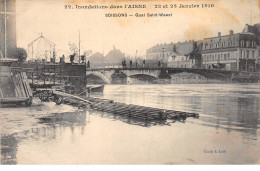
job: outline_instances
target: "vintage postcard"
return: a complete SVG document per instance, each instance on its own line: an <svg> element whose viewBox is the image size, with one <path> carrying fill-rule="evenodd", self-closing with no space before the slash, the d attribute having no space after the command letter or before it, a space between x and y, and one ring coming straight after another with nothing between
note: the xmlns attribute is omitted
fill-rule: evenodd
<svg viewBox="0 0 260 171"><path fill-rule="evenodd" d="M260 0L115 0L111 1L99 0L0 0L0 150L0 165L153 165L194 165L215 164L219 165L236 164L246 164L251 165L260 164L260 31Z"/></svg>

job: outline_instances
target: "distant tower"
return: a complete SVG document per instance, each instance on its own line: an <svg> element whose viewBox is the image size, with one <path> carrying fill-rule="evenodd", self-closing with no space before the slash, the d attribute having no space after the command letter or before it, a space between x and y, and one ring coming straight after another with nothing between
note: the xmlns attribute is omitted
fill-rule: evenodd
<svg viewBox="0 0 260 171"><path fill-rule="evenodd" d="M0 57L11 58L17 58L16 54L14 53L13 53L17 46L16 35L16 0L0 0Z"/></svg>

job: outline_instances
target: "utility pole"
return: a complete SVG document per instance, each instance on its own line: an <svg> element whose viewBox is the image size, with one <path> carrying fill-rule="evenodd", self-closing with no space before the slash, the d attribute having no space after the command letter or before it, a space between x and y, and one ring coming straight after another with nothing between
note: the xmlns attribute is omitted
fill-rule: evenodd
<svg viewBox="0 0 260 171"><path fill-rule="evenodd" d="M79 33L79 62L78 62L80 65L80 30Z"/></svg>
<svg viewBox="0 0 260 171"><path fill-rule="evenodd" d="M7 4L6 6L7 1L5 0L4 4L5 4L4 16L5 26L5 51L4 53L5 57L4 55L5 59L7 56L7 20L6 22L7 18Z"/></svg>

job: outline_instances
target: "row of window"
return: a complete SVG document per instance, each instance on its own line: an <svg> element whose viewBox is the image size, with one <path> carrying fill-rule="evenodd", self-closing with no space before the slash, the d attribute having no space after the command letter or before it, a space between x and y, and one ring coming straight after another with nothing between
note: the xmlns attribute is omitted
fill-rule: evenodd
<svg viewBox="0 0 260 171"><path fill-rule="evenodd" d="M204 49L213 49L227 47L232 47L233 43L232 45L232 41L227 41L229 42L224 42L216 43L212 44L214 43L210 44L206 44L204 45Z"/></svg>
<svg viewBox="0 0 260 171"><path fill-rule="evenodd" d="M245 59L249 58L253 58L254 60L255 56L255 52L254 51L244 50L240 50L240 58Z"/></svg>
<svg viewBox="0 0 260 171"><path fill-rule="evenodd" d="M211 54L203 55L203 61L214 61L223 60L236 59L236 57L234 58L232 58L230 53L220 53L218 54ZM240 50L239 58L246 59L251 58L249 59L254 59L255 57L255 51L245 50Z"/></svg>
<svg viewBox="0 0 260 171"><path fill-rule="evenodd" d="M248 41L241 40L240 43L240 47L252 47L252 48L256 47L256 42L254 41L251 42L247 40Z"/></svg>
<svg viewBox="0 0 260 171"><path fill-rule="evenodd" d="M166 52L164 53L151 54L147 54L147 58L150 59L156 58L159 59L157 58L168 57L170 54L170 52Z"/></svg>
<svg viewBox="0 0 260 171"><path fill-rule="evenodd" d="M203 61L216 61L223 60L227 60L231 59L231 57L230 53L226 53L222 54L210 54L203 56Z"/></svg>
<svg viewBox="0 0 260 171"><path fill-rule="evenodd" d="M204 49L214 49L218 48L231 47L233 46L233 42L231 41L227 41L229 42L222 42L211 44L206 44L204 45ZM249 47L254 48L256 47L256 43L255 41L251 41L251 43L248 39L247 41L241 40L240 43L240 47L246 47L251 48Z"/></svg>

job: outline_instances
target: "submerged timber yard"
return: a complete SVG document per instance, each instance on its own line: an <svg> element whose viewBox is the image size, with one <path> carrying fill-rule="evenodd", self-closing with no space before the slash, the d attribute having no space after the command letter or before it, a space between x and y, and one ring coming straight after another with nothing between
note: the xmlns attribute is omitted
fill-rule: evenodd
<svg viewBox="0 0 260 171"><path fill-rule="evenodd" d="M80 45L84 41L80 35L83 31L79 32L78 43L69 43L70 54L58 56L57 44L59 40L49 40L42 33L30 42L27 49L17 48L16 23L16 0L2 0L0 6L1 11L0 22L1 26L0 33L0 87L1 155L0 159L2 165L11 164L255 164L260 163L259 155L260 115L259 105L260 65L260 24L246 24L242 31L236 34L231 29L229 35L223 35L219 32L217 36L197 41L192 40L183 42L164 44L159 44L147 49L145 57L139 56L137 49L134 56L128 56L115 47L105 56L101 53L84 50Z"/></svg>

